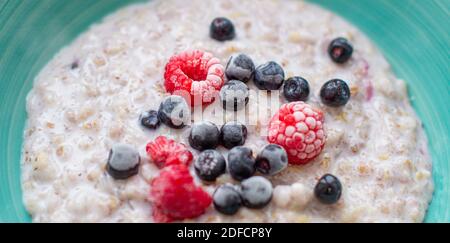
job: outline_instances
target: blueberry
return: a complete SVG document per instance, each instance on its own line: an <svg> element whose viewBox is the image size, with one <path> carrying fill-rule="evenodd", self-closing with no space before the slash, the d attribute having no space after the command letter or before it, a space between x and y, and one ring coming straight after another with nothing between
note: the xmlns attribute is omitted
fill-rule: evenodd
<svg viewBox="0 0 450 243"><path fill-rule="evenodd" d="M190 132L189 137L189 143L191 147L197 150L202 151L208 149L213 149L217 147L219 143L219 138L220 134L219 130L216 125L210 122L201 122L193 125Z"/></svg>
<svg viewBox="0 0 450 243"><path fill-rule="evenodd" d="M160 126L160 121L158 117L158 112L154 110L150 110L141 114L140 119L139 117L142 126L143 126L150 129L155 129Z"/></svg>
<svg viewBox="0 0 450 243"><path fill-rule="evenodd" d="M261 65L256 68L254 76L254 82L257 87L262 90L278 90L282 85L284 81L285 75L284 77L284 72L281 66L275 62L271 61L269 62Z"/></svg>
<svg viewBox="0 0 450 243"><path fill-rule="evenodd" d="M213 195L213 203L216 210L224 214L228 215L232 215L236 213L238 211L242 204L242 200L240 196L239 191L233 185L229 184L225 184L223 185L222 185L216 189Z"/></svg>
<svg viewBox="0 0 450 243"><path fill-rule="evenodd" d="M272 198L272 194L273 190L271 182L265 178L260 176L255 176L242 181L240 194L244 205L249 208L253 208L257 209L262 208L270 202Z"/></svg>
<svg viewBox="0 0 450 243"><path fill-rule="evenodd" d="M224 85L221 89L219 95L221 101L225 110L233 110L235 111L243 109L249 101L249 90L248 86L244 83L240 81L236 80L231 80L224 84Z"/></svg>
<svg viewBox="0 0 450 243"><path fill-rule="evenodd" d="M291 102L296 101L306 101L309 95L310 91L310 89L308 81L301 77L291 77L284 82L283 93L286 99L287 100Z"/></svg>
<svg viewBox="0 0 450 243"><path fill-rule="evenodd" d="M71 69L73 70L78 68L79 66L79 62L76 60L72 62L70 66Z"/></svg>
<svg viewBox="0 0 450 243"><path fill-rule="evenodd" d="M255 172L255 159L253 158L253 154L251 149L242 146L238 146L230 150L228 156L228 170L232 178L236 180L241 181L252 176Z"/></svg>
<svg viewBox="0 0 450 243"><path fill-rule="evenodd" d="M190 120L190 110L185 100L180 96L172 95L165 98L160 105L158 112L158 116L160 121L170 127L178 129L182 128L187 125Z"/></svg>
<svg viewBox="0 0 450 243"><path fill-rule="evenodd" d="M320 178L314 189L314 193L316 197L321 203L328 204L334 204L340 199L342 191L342 186L338 178L333 175L329 174L325 174L324 176Z"/></svg>
<svg viewBox="0 0 450 243"><path fill-rule="evenodd" d="M228 80L239 80L243 82L247 82L252 79L253 79L253 74L255 69L255 65L250 57L244 54L237 54L239 55L235 55L231 56L227 64L225 72L226 76Z"/></svg>
<svg viewBox="0 0 450 243"><path fill-rule="evenodd" d="M132 147L128 145L122 144L116 144L111 148L107 162L106 171L115 179L126 179L138 173L140 162L140 157L138 152Z"/></svg>
<svg viewBox="0 0 450 243"><path fill-rule="evenodd" d="M353 52L353 48L352 45L344 38L340 37L335 39L329 44L328 51L329 55L334 62L341 64L347 62L350 58Z"/></svg>
<svg viewBox="0 0 450 243"><path fill-rule="evenodd" d="M273 175L279 173L287 167L288 163L287 153L286 153L285 149L278 145L274 144L266 145L258 155L256 159L256 169L260 172L267 175Z"/></svg>
<svg viewBox="0 0 450 243"><path fill-rule="evenodd" d="M235 38L235 28L233 24L229 19L222 17L218 17L213 20L210 26L210 34L211 38L212 38L219 41L224 41L231 40Z"/></svg>
<svg viewBox="0 0 450 243"><path fill-rule="evenodd" d="M336 107L343 106L349 101L351 94L350 95L350 90L346 82L342 80L338 79L332 79L324 84L321 89L320 92L321 99L324 104L329 106Z"/></svg>
<svg viewBox="0 0 450 243"><path fill-rule="evenodd" d="M199 178L205 181L215 181L217 177L225 173L226 167L226 163L225 159L221 153L215 150L206 150L201 153L200 154L195 161L194 164L195 171Z"/></svg>
<svg viewBox="0 0 450 243"><path fill-rule="evenodd" d="M235 121L231 121L226 123L221 127L220 134L220 141L223 146L228 149L232 149L233 147L240 146L244 144L247 137L247 130L246 126L238 122Z"/></svg>

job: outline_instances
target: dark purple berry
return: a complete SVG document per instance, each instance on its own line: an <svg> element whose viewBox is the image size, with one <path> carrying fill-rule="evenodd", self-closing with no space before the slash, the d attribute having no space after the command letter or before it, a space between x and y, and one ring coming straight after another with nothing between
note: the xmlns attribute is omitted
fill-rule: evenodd
<svg viewBox="0 0 450 243"><path fill-rule="evenodd" d="M246 147L238 146L230 150L228 156L228 170L232 178L236 180L241 181L250 177L255 173L255 160L253 156L252 150Z"/></svg>
<svg viewBox="0 0 450 243"><path fill-rule="evenodd" d="M176 95L172 95L165 98L160 105L158 112L158 117L160 121L171 128L180 129L186 126L190 121L190 114L191 116L190 110L184 98Z"/></svg>
<svg viewBox="0 0 450 243"><path fill-rule="evenodd" d="M116 144L111 148L107 162L106 171L115 179L126 179L138 173L140 162L140 158L139 154L136 149L128 145L122 144Z"/></svg>
<svg viewBox="0 0 450 243"><path fill-rule="evenodd" d="M238 80L230 80L224 84L220 91L219 96L223 106L223 109L227 110L236 111L243 109L247 104L249 100L249 89L247 85L243 82Z"/></svg>
<svg viewBox="0 0 450 243"><path fill-rule="evenodd" d="M210 122L203 122L197 123L192 126L189 137L189 143L191 147L197 150L202 151L208 149L213 149L217 147L219 143L219 138L220 134L219 130L216 125Z"/></svg>
<svg viewBox="0 0 450 243"><path fill-rule="evenodd" d="M255 66L251 58L248 56L244 54L238 54L230 57L226 67L225 73L228 80L238 80L246 83L247 82L252 79L253 79L253 75L255 70Z"/></svg>
<svg viewBox="0 0 450 243"><path fill-rule="evenodd" d="M346 62L350 59L353 52L353 48L351 44L344 38L341 37L334 39L330 44L328 48L328 52L332 60L337 63L341 64Z"/></svg>
<svg viewBox="0 0 450 243"><path fill-rule="evenodd" d="M210 34L211 38L212 38L219 41L225 41L234 39L235 35L235 29L233 24L229 19L222 17L218 17L213 20L210 26Z"/></svg>
<svg viewBox="0 0 450 243"><path fill-rule="evenodd" d="M291 102L298 101L306 101L309 95L310 91L310 89L308 81L301 77L291 77L284 82L283 93L286 99L287 100Z"/></svg>
<svg viewBox="0 0 450 243"><path fill-rule="evenodd" d="M206 150L199 154L199 155L195 161L194 164L195 171L199 178L205 181L215 181L217 177L225 173L226 167L226 163L225 159L221 153L215 150Z"/></svg>
<svg viewBox="0 0 450 243"><path fill-rule="evenodd" d="M325 204L334 204L340 199L342 191L342 186L338 178L333 175L329 174L326 174L322 177L321 177L315 187L314 192L317 199L321 202Z"/></svg>
<svg viewBox="0 0 450 243"><path fill-rule="evenodd" d="M275 62L271 61L269 62L261 65L256 68L254 76L254 82L257 87L261 90L277 90L282 86L285 77L283 68L278 64Z"/></svg>
<svg viewBox="0 0 450 243"><path fill-rule="evenodd" d="M232 215L236 213L240 208L242 204L242 202L238 189L236 189L236 187L231 184L225 184L220 186L215 190L215 191L213 195L213 203L216 210L223 214L228 215Z"/></svg>
<svg viewBox="0 0 450 243"><path fill-rule="evenodd" d="M247 137L247 130L246 126L236 121L231 121L226 123L221 127L220 134L220 142L224 147L228 149L232 149L234 147L244 145L245 142Z"/></svg>
<svg viewBox="0 0 450 243"><path fill-rule="evenodd" d="M285 149L278 145L274 144L270 144L265 146L258 155L256 159L256 166L257 170L263 174L269 175L273 175L279 173L287 167L288 163L287 153L286 153Z"/></svg>
<svg viewBox="0 0 450 243"><path fill-rule="evenodd" d="M158 112L154 110L150 110L141 114L140 119L141 125L147 128L152 129L156 129L158 126L159 128L160 122L158 116Z"/></svg>
<svg viewBox="0 0 450 243"><path fill-rule="evenodd" d="M334 79L325 83L322 87L320 91L320 95L321 99L324 104L329 106L334 107L344 106L349 100L351 95L350 90L346 82L342 80L338 79Z"/></svg>
<svg viewBox="0 0 450 243"><path fill-rule="evenodd" d="M261 176L255 176L245 180L241 184L241 189L240 193L244 206L251 208L257 209L262 208L270 202L272 198L273 188L271 182L265 178Z"/></svg>

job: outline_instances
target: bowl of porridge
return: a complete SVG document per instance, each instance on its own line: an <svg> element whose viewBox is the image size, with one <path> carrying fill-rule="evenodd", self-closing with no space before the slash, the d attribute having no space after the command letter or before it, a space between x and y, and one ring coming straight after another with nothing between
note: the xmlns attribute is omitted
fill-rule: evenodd
<svg viewBox="0 0 450 243"><path fill-rule="evenodd" d="M154 0L126 4L121 1L100 1L93 3L76 3L72 1L49 1L31 4L6 2L0 5L0 49L1 110L3 114L0 142L1 195L0 221L11 222L355 222L448 222L450 218L449 166L448 85L445 60L446 32L438 23L445 20L445 4L440 1L424 6L420 3L411 3L412 12L404 12L400 4L389 1L308 1L286 0L234 1L208 1Z"/></svg>

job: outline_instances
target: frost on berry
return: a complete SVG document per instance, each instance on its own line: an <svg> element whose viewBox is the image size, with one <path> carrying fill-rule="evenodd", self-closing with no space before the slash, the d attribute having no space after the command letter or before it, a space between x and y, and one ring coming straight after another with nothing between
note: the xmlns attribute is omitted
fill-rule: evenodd
<svg viewBox="0 0 450 243"><path fill-rule="evenodd" d="M325 143L325 133L323 127L324 119L322 111L307 104L301 101L282 105L279 111L274 115L269 124L268 137L268 141L284 147L288 154L289 163L294 164L305 164L309 162L319 155L323 148Z"/></svg>
<svg viewBox="0 0 450 243"><path fill-rule="evenodd" d="M212 201L211 196L199 186L195 184L187 166L182 164L168 166L161 170L159 175L151 181L149 199L152 203L152 208L153 218L155 222L170 222L174 220L179 220L198 217L203 214L210 205Z"/></svg>
<svg viewBox="0 0 450 243"><path fill-rule="evenodd" d="M153 141L148 143L146 147L146 151L150 158L152 162L160 168L171 165L180 164L189 165L193 158L192 154L187 148L184 144L176 142L175 140L169 139L163 136L159 136Z"/></svg>
<svg viewBox="0 0 450 243"><path fill-rule="evenodd" d="M164 78L166 91L172 94L176 91L181 90L189 92L190 98L190 104L193 106L212 103L218 95L218 93L224 82L224 69L219 59L214 57L211 53L196 50L192 51L186 51L171 57L168 63L166 64Z"/></svg>

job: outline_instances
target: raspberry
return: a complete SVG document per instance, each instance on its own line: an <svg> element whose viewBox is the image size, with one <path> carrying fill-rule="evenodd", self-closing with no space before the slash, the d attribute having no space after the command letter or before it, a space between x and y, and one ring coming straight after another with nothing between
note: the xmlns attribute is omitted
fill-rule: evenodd
<svg viewBox="0 0 450 243"><path fill-rule="evenodd" d="M309 162L319 155L323 148L325 143L325 135L323 127L324 119L322 111L311 106L301 101L297 101L282 105L279 111L274 116L269 123L268 140L270 143L274 143L284 147L288 154L288 159L290 164L305 164Z"/></svg>
<svg viewBox="0 0 450 243"><path fill-rule="evenodd" d="M211 203L213 198L199 186L195 185L193 178L191 175L187 166L183 164L176 165L170 165L161 170L160 174L151 181L150 199L153 203L153 217L156 222L170 222L174 220L179 220L197 217L204 213Z"/></svg>
<svg viewBox="0 0 450 243"><path fill-rule="evenodd" d="M146 147L147 153L154 163L160 168L162 168L166 166L178 164L182 164L189 165L193 158L192 154L185 145L177 142L175 140L169 139L163 136L158 136L153 142L149 142Z"/></svg>
<svg viewBox="0 0 450 243"><path fill-rule="evenodd" d="M168 63L166 64L164 78L166 91L172 94L176 91L185 91L189 93L191 97L191 105L209 104L213 102L217 92L222 86L224 82L224 67L220 64L220 60L214 57L211 53L195 50L193 51L187 51L171 57ZM194 97L201 97L201 103L194 99Z"/></svg>

